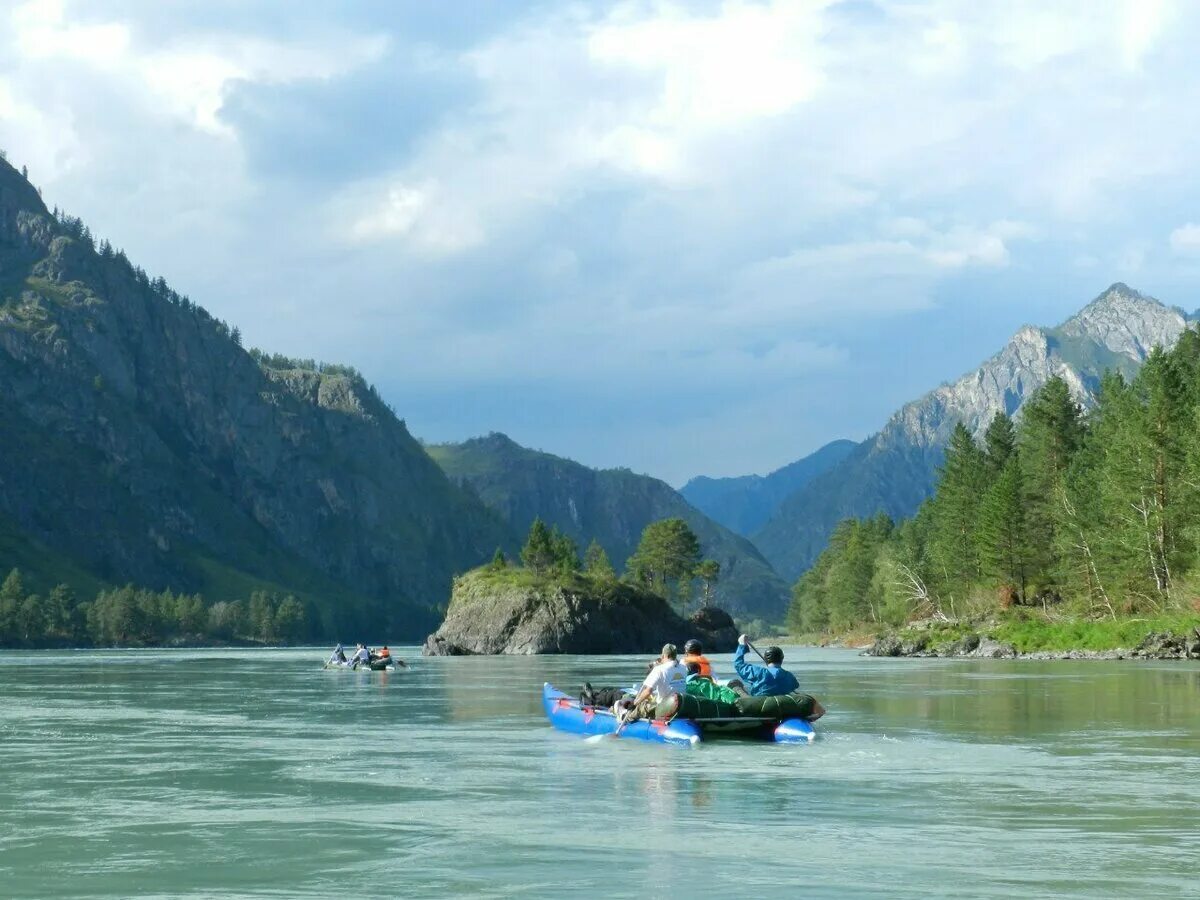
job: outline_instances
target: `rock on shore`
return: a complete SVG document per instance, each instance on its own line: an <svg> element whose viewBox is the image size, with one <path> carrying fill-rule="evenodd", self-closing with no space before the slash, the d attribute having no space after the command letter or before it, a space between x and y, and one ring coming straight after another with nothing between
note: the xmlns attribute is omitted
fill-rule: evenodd
<svg viewBox="0 0 1200 900"><path fill-rule="evenodd" d="M577 576L566 578L536 578L523 570L492 571L484 568L457 578L446 618L438 630L427 638L421 652L426 656L493 654L525 655L567 653L592 654L657 652L667 640L680 645L692 636L702 641L707 652L729 652L736 644L738 633L732 618L722 610L710 608L700 610L688 620L677 615L661 597L617 581L599 582Z"/></svg>
<svg viewBox="0 0 1200 900"><path fill-rule="evenodd" d="M995 640L983 634L971 632L951 642L934 645L929 635L919 632L904 635L890 634L879 637L873 645L862 652L864 656L883 657L1031 659L1200 659L1200 634L1150 633L1133 649L1038 651L1020 654L1012 644Z"/></svg>

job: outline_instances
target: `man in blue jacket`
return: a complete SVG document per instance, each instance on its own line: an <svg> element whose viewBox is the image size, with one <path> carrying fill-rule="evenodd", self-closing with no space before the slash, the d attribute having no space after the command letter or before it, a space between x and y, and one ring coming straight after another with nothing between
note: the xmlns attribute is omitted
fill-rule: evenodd
<svg viewBox="0 0 1200 900"><path fill-rule="evenodd" d="M782 650L776 646L768 647L762 655L767 665L761 666L747 662L745 658L747 647L747 637L743 633L738 640L738 646L735 652L733 666L738 676L752 696L776 696L790 693L799 689L799 683L793 674L781 667L784 658Z"/></svg>

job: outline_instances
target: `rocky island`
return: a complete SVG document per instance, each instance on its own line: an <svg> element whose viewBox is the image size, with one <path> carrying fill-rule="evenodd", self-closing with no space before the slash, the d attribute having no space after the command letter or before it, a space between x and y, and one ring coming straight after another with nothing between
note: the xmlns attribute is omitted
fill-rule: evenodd
<svg viewBox="0 0 1200 900"><path fill-rule="evenodd" d="M536 574L526 569L486 566L456 578L446 618L437 631L426 639L422 653L427 656L491 654L592 654L653 652L667 640L682 645L687 638L698 637L711 652L729 652L735 646L738 634L734 621L726 612L712 607L703 608L687 619L674 612L662 596L616 579L594 578L579 572Z"/></svg>

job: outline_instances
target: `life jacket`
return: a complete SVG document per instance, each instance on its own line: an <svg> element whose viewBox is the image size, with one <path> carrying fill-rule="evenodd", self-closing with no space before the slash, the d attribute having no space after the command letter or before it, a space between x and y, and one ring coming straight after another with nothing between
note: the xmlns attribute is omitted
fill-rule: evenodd
<svg viewBox="0 0 1200 900"><path fill-rule="evenodd" d="M700 668L699 675L712 679L712 670L711 665L707 657L701 654L685 654L683 661L684 666L690 663L696 663Z"/></svg>

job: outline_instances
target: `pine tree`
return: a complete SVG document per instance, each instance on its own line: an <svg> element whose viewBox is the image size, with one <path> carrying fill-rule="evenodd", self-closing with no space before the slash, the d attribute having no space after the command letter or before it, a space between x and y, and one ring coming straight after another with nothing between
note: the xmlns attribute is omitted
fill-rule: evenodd
<svg viewBox="0 0 1200 900"><path fill-rule="evenodd" d="M22 577L18 569L13 568L0 586L0 643L8 643L17 641L19 632L18 617L20 606L23 602L25 597L25 591Z"/></svg>
<svg viewBox="0 0 1200 900"><path fill-rule="evenodd" d="M580 564L577 547L575 543L569 536L562 532L555 526L551 532L550 539L553 562L554 567L562 574L569 574L579 570Z"/></svg>
<svg viewBox="0 0 1200 900"><path fill-rule="evenodd" d="M969 432L960 422L955 428L946 451L937 492L931 506L932 521L931 550L935 571L942 588L952 597L959 593L967 593L979 581L980 571L977 542L975 534L980 500L986 484L985 458Z"/></svg>
<svg viewBox="0 0 1200 900"><path fill-rule="evenodd" d="M555 562L555 553L550 531L539 516L533 522L528 533L527 540L521 552L521 558L523 565L536 573L544 572Z"/></svg>
<svg viewBox="0 0 1200 900"><path fill-rule="evenodd" d="M682 518L670 518L650 523L643 531L638 547L627 563L627 571L635 579L670 600L673 594L683 595L681 591L672 589L681 587L680 583L685 577L689 580L700 557L700 545L697 537Z"/></svg>
<svg viewBox="0 0 1200 900"><path fill-rule="evenodd" d="M702 583L702 604L705 608L711 604L716 584L720 575L720 564L716 560L706 559L699 563L696 568L695 573Z"/></svg>
<svg viewBox="0 0 1200 900"><path fill-rule="evenodd" d="M281 601L275 614L275 632L278 638L290 642L302 640L307 629L305 608L294 596L289 594Z"/></svg>
<svg viewBox="0 0 1200 900"><path fill-rule="evenodd" d="M508 566L508 559L501 548L497 547L488 568L494 571L505 570Z"/></svg>
<svg viewBox="0 0 1200 900"><path fill-rule="evenodd" d="M1012 419L1003 411L995 413L984 435L984 452L987 471L990 479L995 480L1000 474L1016 448L1016 433Z"/></svg>
<svg viewBox="0 0 1200 900"><path fill-rule="evenodd" d="M1004 587L1013 590L1020 603L1025 601L1030 550L1026 533L1023 503L1022 474L1019 458L1015 455L1010 455L993 484L983 498L979 516L979 545L983 574Z"/></svg>
<svg viewBox="0 0 1200 900"><path fill-rule="evenodd" d="M1045 595L1061 592L1068 578L1067 568L1061 552L1067 527L1064 499L1067 473L1073 458L1082 446L1085 430L1080 407L1072 397L1065 381L1057 376L1048 380L1025 404L1018 440L1022 465L1026 530L1031 551L1029 580Z"/></svg>
<svg viewBox="0 0 1200 900"><path fill-rule="evenodd" d="M586 549L583 562L583 568L584 574L593 579L606 581L615 579L616 573L604 549L594 538Z"/></svg>

